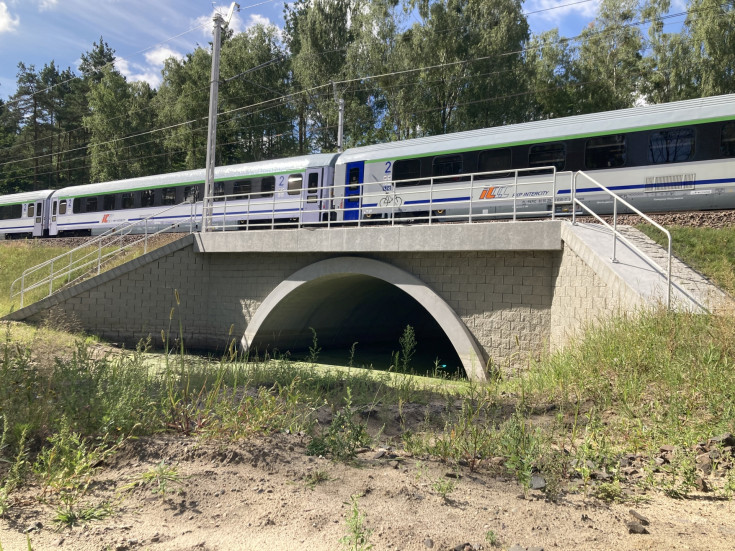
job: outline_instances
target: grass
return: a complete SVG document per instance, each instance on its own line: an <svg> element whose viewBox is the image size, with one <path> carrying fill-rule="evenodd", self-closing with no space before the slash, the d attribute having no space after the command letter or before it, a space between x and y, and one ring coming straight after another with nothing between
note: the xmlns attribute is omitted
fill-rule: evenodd
<svg viewBox="0 0 735 551"><path fill-rule="evenodd" d="M20 307L20 296L11 299L9 293L11 284L22 275L24 270L38 265L70 251L69 247L50 245L34 240L2 240L0 244L0 317ZM143 254L144 250L144 243L131 248L122 256L113 258L102 264L102 271L106 271ZM45 297L48 293L48 284L42 287L31 291L24 296L24 307ZM179 234L168 234L163 238L158 237L155 243L149 242L149 251L167 242L165 238L170 235L172 239L178 238ZM91 247L82 251L78 255L90 254L88 260L94 260L97 256L97 247ZM56 291L69 280L56 279L53 287ZM60 261L55 267L56 272L63 270L68 264ZM72 274L71 280L84 274L88 270L78 270ZM102 255L114 251L114 247L103 247ZM49 275L49 270L39 271L40 277L45 277Z"/></svg>
<svg viewBox="0 0 735 551"><path fill-rule="evenodd" d="M730 294L735 294L735 228L717 228L672 226L666 228L671 232L673 253L697 270L711 278L715 283ZM637 228L665 247L663 234L651 226L641 225Z"/></svg>
<svg viewBox="0 0 735 551"><path fill-rule="evenodd" d="M383 439L380 430L368 430L368 423L396 423L398 435L384 443L402 448L416 459L442 461L454 469L513 475L527 492L535 475L544 476L548 500L576 487L606 501L626 499L619 467L622 453L640 455L646 476L639 483L643 490L655 489L677 498L692 493L697 471L693 446L713 436L735 431L735 316L650 311L610 320L589 329L567 348L530 364L520 377L479 385L466 381L425 378L406 373L413 347L410 333L401 340L403 354L394 361L395 372L318 366L319 349L315 334L309 361L296 363L287 356L243 357L231 350L218 360L186 355L184 347L151 357L143 345L136 351L103 357L93 354L94 341L46 328L35 329L19 324L6 324L0 350L0 518L22 504L17 495L34 487L57 512L60 526L91 521L110 512L106 505L87 505L88 490L101 465L130 437L167 431L226 443L271 433L303 434L308 440L308 450L341 461L354 461L357 449ZM183 480L175 467L161 463L132 482L164 494ZM735 491L735 467L731 456L718 459L719 476L708 481L718 499L731 499ZM355 497L345 547L367 549L366 530ZM453 481L439 480L432 489L444 499L455 490ZM661 445L674 446L670 461L662 467L654 461ZM732 277L732 258L712 261L724 267L723 281ZM426 410L423 422L408 419L409 406ZM304 482L311 487L327 480L319 471ZM331 411L331 422L320 425L318 412ZM728 256L731 240L719 245L720 256Z"/></svg>

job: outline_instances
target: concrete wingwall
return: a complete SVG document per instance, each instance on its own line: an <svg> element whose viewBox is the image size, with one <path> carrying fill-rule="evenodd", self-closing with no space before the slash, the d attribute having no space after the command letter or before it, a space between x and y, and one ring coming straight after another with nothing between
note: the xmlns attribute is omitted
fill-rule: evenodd
<svg viewBox="0 0 735 551"><path fill-rule="evenodd" d="M415 227L281 231L191 235L9 315L6 319L41 322L51 309L69 316L90 332L108 340L132 346L149 336L160 346L163 332L176 339L180 323L185 344L192 349L224 350L232 340L239 342L255 318L258 326L277 305L293 299L291 312L322 308L328 301L333 284L305 286L298 302L292 292L279 293L285 282L299 280L293 289L308 281L344 279L343 287L377 278L414 296L448 334L471 377L482 381L488 360L503 370L525 365L530 357L537 357L561 346L587 322L615 310L633 310L641 304L633 291L605 275L604 268L594 267L583 244L569 234L564 242L561 222L522 223L516 224L483 224L425 227L418 233Z"/></svg>

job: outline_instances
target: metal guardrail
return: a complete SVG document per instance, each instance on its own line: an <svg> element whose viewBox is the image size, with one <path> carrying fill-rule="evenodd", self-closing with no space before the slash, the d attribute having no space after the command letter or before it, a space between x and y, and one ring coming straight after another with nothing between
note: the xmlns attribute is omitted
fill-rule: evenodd
<svg viewBox="0 0 735 551"><path fill-rule="evenodd" d="M336 225L361 227L366 225L387 224L393 225L406 221L432 223L444 221L465 221L486 220L495 218L542 217L550 216L554 220L559 205L571 205L571 201L558 201L557 195L560 179L567 178L571 187L572 172L556 172L555 167L537 167L532 169L503 170L452 176L423 178L419 180L386 181L360 184L363 188L360 194L355 196L359 201L356 206L345 205L344 185L324 186L319 188L320 194L316 198L302 195L283 196L283 192L266 192L215 196L211 231L249 230L256 227L262 229L293 228ZM530 208L523 190L532 188L540 191L538 209ZM320 219L308 222L309 205L315 203L321 206L313 210ZM355 220L345 220L339 213L357 213ZM487 189L504 191L502 196L481 192ZM379 185L383 191L365 191L365 187ZM525 208L519 209L520 200L524 200ZM498 204L499 212L489 212ZM452 195L462 195L458 198L446 197ZM340 199L343 204L333 204ZM546 174L535 174L542 171Z"/></svg>
<svg viewBox="0 0 735 551"><path fill-rule="evenodd" d="M127 223L107 231L77 247L52 259L26 270L11 285L10 291L11 299L20 296L20 308L24 307L25 295L36 289L48 287L48 293L41 298L49 296L63 287L79 282L93 272L100 273L103 264L111 261L129 249L143 243L144 253L148 251L148 239L181 226L179 221L164 226L154 223L154 219L169 211L188 204L191 210L189 221L189 234L193 231L196 213L194 203L186 202L178 205L174 205L142 219ZM140 235L140 238L125 242L124 238L130 235ZM62 280L62 285L55 289L55 284ZM149 228L156 230L149 233Z"/></svg>
<svg viewBox="0 0 735 551"><path fill-rule="evenodd" d="M638 254L649 261L649 264L667 279L667 292L666 303L667 309L671 309L672 282L671 278L672 266L672 240L670 232L639 210L607 188L582 171L577 171L574 175L571 189L572 203L574 207L578 206L612 231L613 239L611 260L617 263L617 241L621 240ZM668 239L667 256L667 267L665 271L647 255L637 247L621 233L617 230L618 210L619 203L662 232ZM613 224L611 225L600 216L594 212L581 201L576 198L577 181L580 176L606 193L613 199ZM572 223L576 225L576 216L577 208L572 208Z"/></svg>

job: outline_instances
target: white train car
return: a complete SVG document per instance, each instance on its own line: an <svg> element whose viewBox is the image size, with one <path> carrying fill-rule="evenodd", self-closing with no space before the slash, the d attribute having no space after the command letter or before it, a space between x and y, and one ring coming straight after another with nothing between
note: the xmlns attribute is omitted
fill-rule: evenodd
<svg viewBox="0 0 735 551"><path fill-rule="evenodd" d="M43 237L47 231L49 218L48 201L54 190L41 190L36 191L0 196L0 233L6 238Z"/></svg>
<svg viewBox="0 0 735 551"><path fill-rule="evenodd" d="M205 171L201 169L139 178L63 188L55 192L51 198L48 235L83 235L98 234L112 228L146 219L148 231L179 224L185 232L191 225L198 229L201 225L202 203ZM275 226L298 223L313 223L322 220L322 212L329 213L331 203L330 188L337 154L321 154L219 167L215 169L213 223L214 228L233 229L251 224L271 224ZM142 225L135 231L144 231Z"/></svg>
<svg viewBox="0 0 735 551"><path fill-rule="evenodd" d="M340 156L335 169L335 184L344 187L347 220L407 217L466 215L471 211L475 217L506 215L515 207L517 212L537 215L568 204L571 193L572 172L583 171L643 211L661 211L735 208L735 95L706 98L442 135L350 149ZM612 200L593 186L583 185L577 188L577 197L599 214L612 211Z"/></svg>

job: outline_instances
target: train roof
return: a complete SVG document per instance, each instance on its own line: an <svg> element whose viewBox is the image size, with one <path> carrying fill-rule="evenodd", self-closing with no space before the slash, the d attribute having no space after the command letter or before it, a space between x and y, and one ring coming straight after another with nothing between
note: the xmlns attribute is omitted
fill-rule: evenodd
<svg viewBox="0 0 735 551"><path fill-rule="evenodd" d="M27 203L48 198L55 191L51 190L40 190L36 191L32 191L0 196L0 204L5 205L23 203Z"/></svg>
<svg viewBox="0 0 735 551"><path fill-rule="evenodd" d="M54 193L58 197L71 197L85 195L94 195L115 192L189 184L203 183L205 179L205 168L187 171L148 176L130 179L68 187L59 190ZM239 179L245 177L267 176L305 170L305 169L335 165L337 153L330 154L318 154L225 166L215 167L215 181Z"/></svg>
<svg viewBox="0 0 735 551"><path fill-rule="evenodd" d="M348 149L339 158L337 165L358 161L376 162L432 155L439 153L450 153L532 143L549 142L563 139L588 137L630 131L660 128L735 118L735 94L643 106L626 109L509 125L379 144Z"/></svg>

